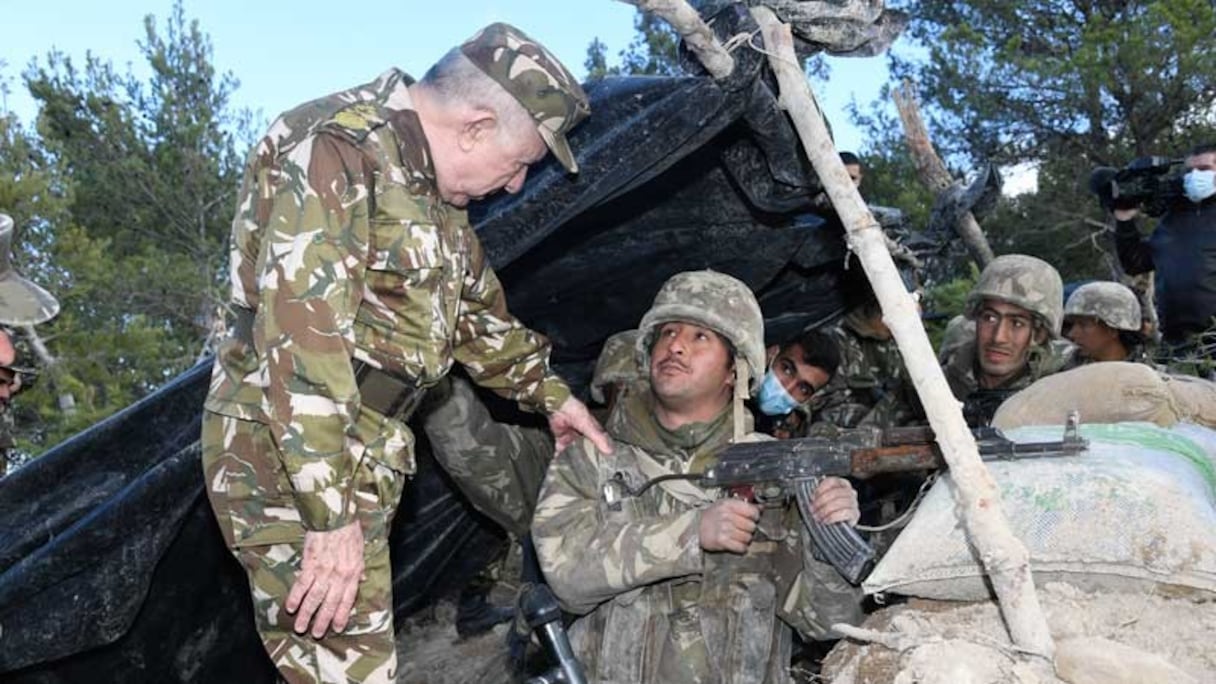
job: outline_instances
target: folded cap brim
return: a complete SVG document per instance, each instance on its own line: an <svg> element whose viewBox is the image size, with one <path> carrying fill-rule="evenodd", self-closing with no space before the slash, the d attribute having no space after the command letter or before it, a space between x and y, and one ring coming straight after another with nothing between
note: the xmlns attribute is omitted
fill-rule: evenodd
<svg viewBox="0 0 1216 684"><path fill-rule="evenodd" d="M38 285L10 271L11 272L0 278L0 324L16 326L41 324L53 318L58 314L60 307L55 297Z"/></svg>
<svg viewBox="0 0 1216 684"><path fill-rule="evenodd" d="M565 135L554 132L543 125L538 125L537 130L549 149L569 173L578 173L579 168Z"/></svg>

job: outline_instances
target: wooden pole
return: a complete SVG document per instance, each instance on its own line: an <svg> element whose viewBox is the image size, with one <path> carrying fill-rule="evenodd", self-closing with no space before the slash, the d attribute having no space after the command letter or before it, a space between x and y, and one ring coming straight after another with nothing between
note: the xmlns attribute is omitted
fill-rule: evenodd
<svg viewBox="0 0 1216 684"><path fill-rule="evenodd" d="M1051 660L1055 647L1034 587L1027 550L1012 533L1003 514L997 487L980 459L974 439L962 416L960 404L952 395L923 328L914 301L904 287L884 241L884 234L849 178L828 133L827 127L794 50L791 30L767 7L752 7L752 13L762 30L769 59L779 85L779 104L789 113L807 154L845 226L850 249L858 255L883 311L883 320L891 330L948 463L962 523L991 580L1014 645L1025 651Z"/></svg>
<svg viewBox="0 0 1216 684"><path fill-rule="evenodd" d="M910 83L906 81L893 91L893 97L902 122L905 136L921 183L935 195L951 186L954 181L930 140ZM969 210L959 220L956 231L973 258L982 269L995 257L983 231L973 215Z"/></svg>
<svg viewBox="0 0 1216 684"><path fill-rule="evenodd" d="M730 75L734 69L734 60L699 14L683 0L620 0L642 10L663 18L680 34L686 44L706 68L714 79L720 80Z"/></svg>

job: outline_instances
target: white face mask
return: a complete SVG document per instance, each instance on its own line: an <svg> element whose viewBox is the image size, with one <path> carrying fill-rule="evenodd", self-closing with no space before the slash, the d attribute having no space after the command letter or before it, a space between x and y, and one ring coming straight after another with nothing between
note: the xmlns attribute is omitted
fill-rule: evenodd
<svg viewBox="0 0 1216 684"><path fill-rule="evenodd" d="M1193 203L1199 203L1216 194L1216 171L1210 170L1196 170L1189 171L1184 177L1183 188L1186 195Z"/></svg>

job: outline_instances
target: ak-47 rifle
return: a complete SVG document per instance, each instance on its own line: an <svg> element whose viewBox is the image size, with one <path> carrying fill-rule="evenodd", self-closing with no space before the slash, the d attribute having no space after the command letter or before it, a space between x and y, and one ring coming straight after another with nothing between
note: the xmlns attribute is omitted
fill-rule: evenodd
<svg viewBox="0 0 1216 684"><path fill-rule="evenodd" d="M874 565L875 552L853 527L845 523L824 524L816 521L811 513L812 495L822 477L843 476L864 479L882 474L934 470L946 466L929 427L882 429L863 427L839 430L839 436L753 442L733 444L720 453L715 464L703 473L665 475L651 480L627 494L639 495L651 486L667 480L688 479L705 488L722 488L733 496L764 505L782 504L792 496L817 549L850 583L858 584ZM1084 451L1089 443L1078 435L1076 418L1070 416L1062 441L1026 443L1014 443L996 428L986 427L972 430L983 460L1008 460L1074 455Z"/></svg>

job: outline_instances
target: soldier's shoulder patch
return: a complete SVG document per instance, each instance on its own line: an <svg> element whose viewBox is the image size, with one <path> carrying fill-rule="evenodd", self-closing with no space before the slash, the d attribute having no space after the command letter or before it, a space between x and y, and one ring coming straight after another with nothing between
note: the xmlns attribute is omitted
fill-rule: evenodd
<svg viewBox="0 0 1216 684"><path fill-rule="evenodd" d="M367 102L361 102L352 104L338 111L327 121L320 126L322 130L339 133L358 142L362 142L376 129L385 124L386 120L384 114L375 104Z"/></svg>

